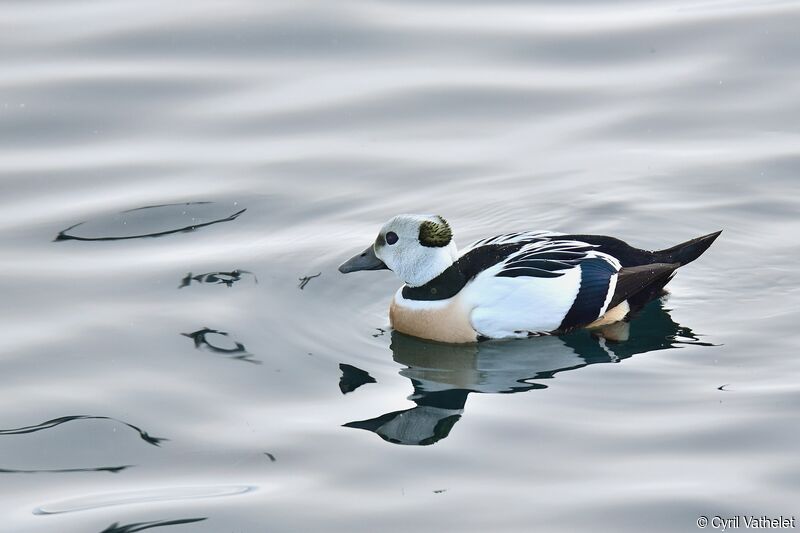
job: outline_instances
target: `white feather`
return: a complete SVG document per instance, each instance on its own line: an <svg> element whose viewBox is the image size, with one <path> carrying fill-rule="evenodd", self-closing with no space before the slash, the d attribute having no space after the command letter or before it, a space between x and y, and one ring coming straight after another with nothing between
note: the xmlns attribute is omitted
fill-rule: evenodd
<svg viewBox="0 0 800 533"><path fill-rule="evenodd" d="M489 244L509 244L534 240L547 237L562 235L561 233L546 231L528 231L524 232L508 233L481 239L474 242L459 251L459 257L474 249Z"/></svg>
<svg viewBox="0 0 800 533"><path fill-rule="evenodd" d="M609 281L609 285L607 294L603 306L598 316L602 317L606 312L610 303L616 288L618 274L614 273L611 277Z"/></svg>
<svg viewBox="0 0 800 533"><path fill-rule="evenodd" d="M563 271L563 276L551 278L525 277L495 277L505 264L500 263L481 273L463 289L464 300L472 309L470 320L473 327L479 334L493 338L528 336L528 332L541 333L552 331L558 327L574 302L580 286L580 269L576 267Z"/></svg>

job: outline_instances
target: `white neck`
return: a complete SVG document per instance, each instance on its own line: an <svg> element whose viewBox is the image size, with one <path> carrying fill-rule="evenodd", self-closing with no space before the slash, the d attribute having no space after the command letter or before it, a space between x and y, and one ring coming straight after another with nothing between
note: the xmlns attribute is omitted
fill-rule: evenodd
<svg viewBox="0 0 800 533"><path fill-rule="evenodd" d="M406 260L395 266L394 271L409 287L417 287L427 283L441 274L452 265L457 256L457 247L452 240L446 247L436 248L428 248L424 250L424 254Z"/></svg>

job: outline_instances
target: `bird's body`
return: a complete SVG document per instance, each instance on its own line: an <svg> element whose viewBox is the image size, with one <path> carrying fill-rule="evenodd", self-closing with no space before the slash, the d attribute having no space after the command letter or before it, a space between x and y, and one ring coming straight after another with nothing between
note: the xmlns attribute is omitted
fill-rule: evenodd
<svg viewBox="0 0 800 533"><path fill-rule="evenodd" d="M635 248L615 238L591 235L571 235L548 232L521 232L500 235L478 241L458 253L449 226L441 217L402 215L387 223L372 248L341 266L341 271L390 268L407 281L393 297L389 315L392 326L402 333L446 343L466 343L485 339L514 338L562 333L576 328L603 325L624 319L628 312L628 300L644 292L663 287L679 267L699 257L720 233L714 233L665 250L652 252Z"/></svg>

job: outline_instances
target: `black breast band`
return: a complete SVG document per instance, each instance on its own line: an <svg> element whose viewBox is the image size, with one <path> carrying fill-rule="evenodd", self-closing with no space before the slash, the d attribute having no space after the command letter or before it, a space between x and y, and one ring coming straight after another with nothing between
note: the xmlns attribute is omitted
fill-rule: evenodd
<svg viewBox="0 0 800 533"><path fill-rule="evenodd" d="M427 283L418 287L405 286L401 292L404 299L430 301L449 299L456 295L473 278L484 270L500 262L528 243L497 244L485 245L469 251L438 276Z"/></svg>
<svg viewBox="0 0 800 533"><path fill-rule="evenodd" d="M449 299L457 294L466 284L468 280L466 276L460 270L458 261L449 267L441 274L427 283L418 287L405 286L402 291L403 298L411 300L419 300L428 301Z"/></svg>

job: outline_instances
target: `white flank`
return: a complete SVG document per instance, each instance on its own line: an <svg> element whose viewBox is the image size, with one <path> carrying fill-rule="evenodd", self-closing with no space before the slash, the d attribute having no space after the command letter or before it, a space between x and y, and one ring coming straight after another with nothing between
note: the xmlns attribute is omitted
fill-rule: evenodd
<svg viewBox="0 0 800 533"><path fill-rule="evenodd" d="M481 273L462 290L465 303L472 307L470 318L473 327L478 333L493 338L516 337L526 337L528 332L539 333L547 332L557 329L576 297L580 286L580 269L576 267L563 271L563 275L555 278L521 277L498 277L494 275L504 267L502 263Z"/></svg>

